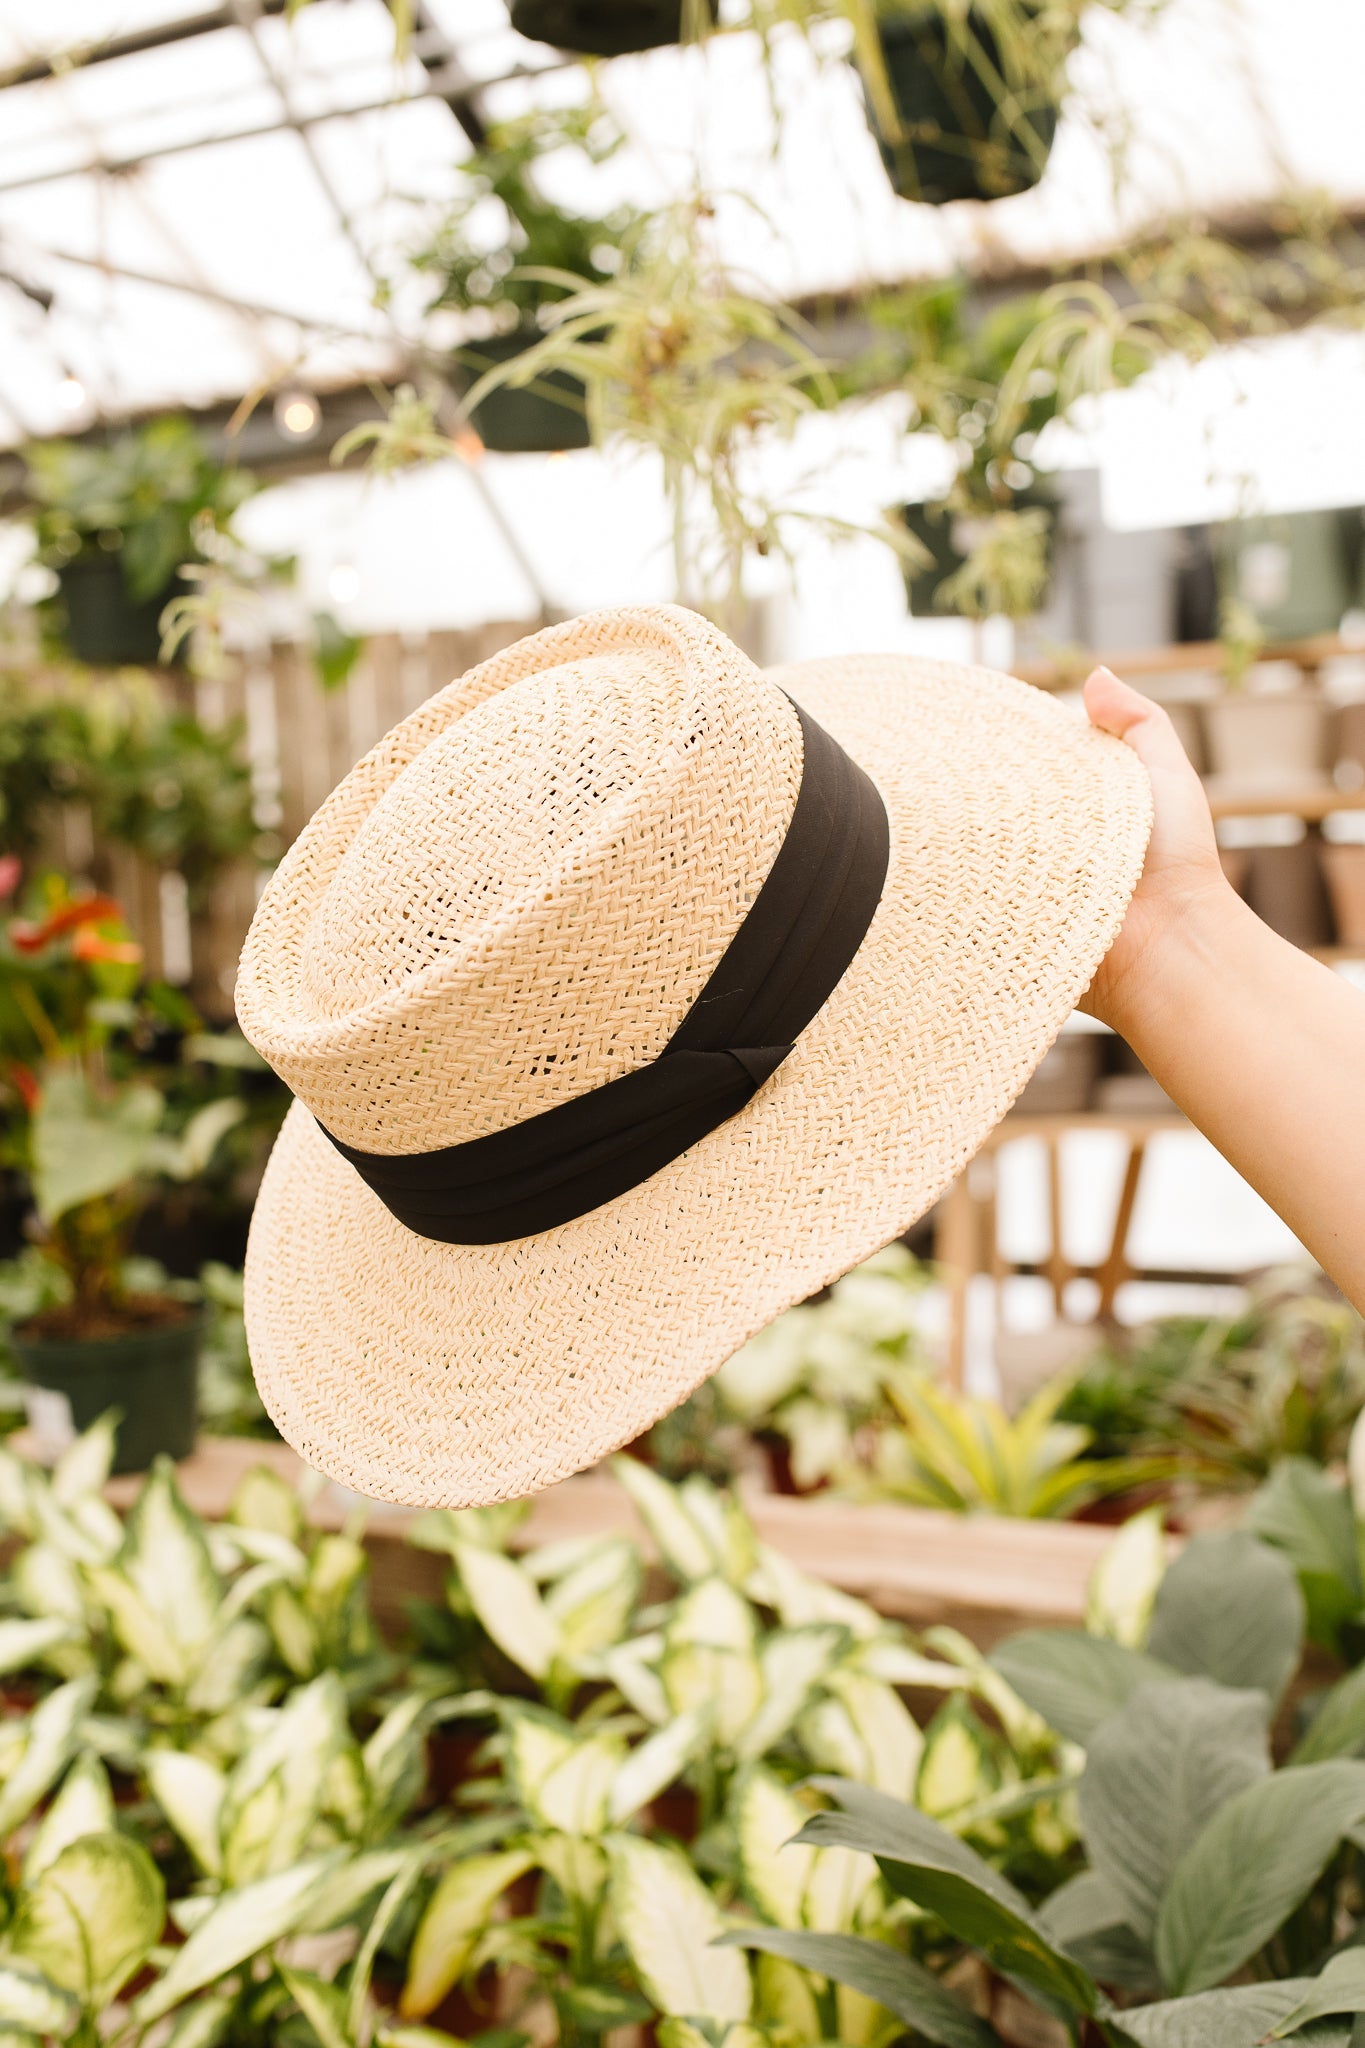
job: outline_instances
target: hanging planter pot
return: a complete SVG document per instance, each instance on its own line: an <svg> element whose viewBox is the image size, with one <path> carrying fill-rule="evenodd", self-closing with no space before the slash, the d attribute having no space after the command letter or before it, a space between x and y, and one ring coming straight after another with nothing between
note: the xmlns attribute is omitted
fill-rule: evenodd
<svg viewBox="0 0 1365 2048"><path fill-rule="evenodd" d="M940 206L960 199L993 200L1031 189L1043 175L1055 135L1061 104L1040 83L1012 84L1008 64L986 12L972 7L960 31L950 27L939 9L913 9L878 20L877 31L885 72L901 131L901 137L879 136L879 149L894 189L903 198Z"/></svg>
<svg viewBox="0 0 1365 2048"><path fill-rule="evenodd" d="M120 553L94 549L78 554L58 571L59 596L65 616L62 637L68 650L76 659L96 667L158 666L161 640L159 621L166 604L186 587L178 576L170 579L163 589L150 598L140 600L129 597Z"/></svg>
<svg viewBox="0 0 1365 2048"><path fill-rule="evenodd" d="M695 0L512 0L511 24L522 36L577 54L608 57L633 53L680 42L692 24L688 17L695 11L700 20L716 23L719 0L704 0L704 11Z"/></svg>
<svg viewBox="0 0 1365 2048"><path fill-rule="evenodd" d="M943 585L965 565L969 547L970 517L938 504L916 503L901 508L906 529L924 547L932 560L922 566L909 566L904 573L911 614L916 617L946 616L937 599ZM1017 510L1044 509L1051 513L1057 508L1052 494L1040 484L1016 492L1011 506ZM1055 539L1055 526L1049 530L1047 545L1049 585ZM1049 592L1045 587L1038 599L1038 609L1046 608Z"/></svg>
<svg viewBox="0 0 1365 2048"><path fill-rule="evenodd" d="M580 379L561 369L549 369L525 387L501 386L489 393L472 412L471 424L486 448L499 453L565 452L590 446L585 387ZM542 339L537 328L527 327L469 344L457 352L457 362L466 390L490 369L514 360Z"/></svg>
<svg viewBox="0 0 1365 2048"><path fill-rule="evenodd" d="M181 1321L110 1337L68 1338L25 1334L22 1328L12 1331L8 1342L23 1372L33 1387L60 1396L69 1404L71 1427L79 1434L110 1408L121 1410L114 1473L146 1471L159 1454L180 1460L193 1450L197 1427L199 1358L205 1329L205 1312L198 1310Z"/></svg>

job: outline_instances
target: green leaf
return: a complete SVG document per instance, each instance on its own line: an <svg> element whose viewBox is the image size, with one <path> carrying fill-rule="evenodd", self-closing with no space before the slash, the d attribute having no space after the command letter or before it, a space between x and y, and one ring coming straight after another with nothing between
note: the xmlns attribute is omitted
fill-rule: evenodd
<svg viewBox="0 0 1365 2048"><path fill-rule="evenodd" d="M1115 1535L1092 1572L1086 1588L1085 1625L1089 1632L1137 1650L1146 1641L1155 1594L1166 1568L1165 1508L1159 1505L1130 1518Z"/></svg>
<svg viewBox="0 0 1365 2048"><path fill-rule="evenodd" d="M279 1969L282 1980L321 2044L321 2048L356 2048L346 2024L344 1995L338 1987L310 1973L280 1964Z"/></svg>
<svg viewBox="0 0 1365 2048"><path fill-rule="evenodd" d="M208 1759L188 1752L154 1749L146 1754L145 1769L151 1794L204 1871L213 1876L221 1875L222 1858L219 1820L227 1781L222 1771Z"/></svg>
<svg viewBox="0 0 1365 2048"><path fill-rule="evenodd" d="M820 1778L815 1784L845 1802L846 1812L814 1814L797 1839L804 1844L842 1846L874 1854L890 1887L938 1917L960 1940L980 1949L1001 1973L1028 1985L1049 2010L1061 2014L1094 2013L1101 2003L1098 1988L1085 1970L1053 1945L1022 1896L965 1843L909 1806L868 1788Z"/></svg>
<svg viewBox="0 0 1365 2048"><path fill-rule="evenodd" d="M1312 1979L1287 1979L1279 1982L1248 1985L1126 2009L1121 2016L1122 2032L1144 2048L1251 2048L1266 2040L1269 2031L1311 1987ZM1314 2048L1350 2048L1349 2028L1308 2036Z"/></svg>
<svg viewBox="0 0 1365 2048"><path fill-rule="evenodd" d="M803 1902L811 1870L819 1853L793 1841L810 1813L768 1769L755 1766L744 1773L732 1802L741 1869L746 1889L763 1914L783 1928L796 1929L803 1925Z"/></svg>
<svg viewBox="0 0 1365 2048"><path fill-rule="evenodd" d="M1107 1882L1094 1871L1082 1871L1052 1894L1039 1909L1039 1919L1051 1939L1066 1950L1101 1983L1151 1995L1160 1989L1154 1958L1149 1947L1125 1924L1123 1903Z"/></svg>
<svg viewBox="0 0 1365 2048"><path fill-rule="evenodd" d="M111 1832L115 1826L114 1805L108 1775L100 1760L88 1752L78 1757L67 1773L59 1793L47 1809L28 1848L24 1863L24 1883L31 1884L71 1842L84 1835Z"/></svg>
<svg viewBox="0 0 1365 2048"><path fill-rule="evenodd" d="M135 2001L132 2012L136 2024L144 2026L172 2009L178 2002L219 1979L293 1930L310 1906L312 1894L342 1859L334 1855L310 1860L261 1881L221 1895L181 1948L174 1950L163 1976Z"/></svg>
<svg viewBox="0 0 1365 2048"><path fill-rule="evenodd" d="M59 1508L70 1509L87 1496L99 1494L111 1473L116 1441L116 1426L112 1415L106 1414L100 1417L68 1446L53 1469L50 1479L51 1498Z"/></svg>
<svg viewBox="0 0 1365 2048"><path fill-rule="evenodd" d="M681 1855L635 1836L622 1835L610 1841L612 1913L643 1989L662 2014L679 2018L723 2022L748 2019L752 1990L748 1968L741 1956L711 1947L724 1930L724 1920L714 1899Z"/></svg>
<svg viewBox="0 0 1365 2048"><path fill-rule="evenodd" d="M292 1694L236 1766L225 1788L219 1821L224 1874L232 1885L284 1869L302 1854L320 1813L332 1764L349 1739L345 1694L336 1672L328 1672Z"/></svg>
<svg viewBox="0 0 1365 2048"><path fill-rule="evenodd" d="M87 2009L101 2010L140 1966L163 1931L166 1898L162 1878L144 1848L124 1836L110 1832L82 1836L71 1842L22 1894L9 1941L15 1953L36 1965L53 1982L76 1995Z"/></svg>
<svg viewBox="0 0 1365 2048"><path fill-rule="evenodd" d="M1138 1686L1176 1676L1170 1667L1116 1641L1074 1630L1025 1631L998 1644L988 1661L1024 1701L1064 1738L1085 1745L1102 1722L1120 1708Z"/></svg>
<svg viewBox="0 0 1365 2048"><path fill-rule="evenodd" d="M544 1678L561 1649L560 1631L531 1579L517 1563L500 1553L458 1540L451 1546L463 1586L478 1619L491 1639L515 1665L537 1681Z"/></svg>
<svg viewBox="0 0 1365 2048"><path fill-rule="evenodd" d="M75 1750L79 1724L92 1705L96 1691L95 1681L83 1678L61 1686L40 1703L29 1718L23 1750L0 1795L0 1838L8 1835L24 1820L60 1775Z"/></svg>
<svg viewBox="0 0 1365 2048"><path fill-rule="evenodd" d="M1290 1767L1358 1754L1365 1748L1365 1665L1360 1665L1341 1679L1324 1694L1307 1729L1287 1760Z"/></svg>
<svg viewBox="0 0 1365 2048"><path fill-rule="evenodd" d="M0 1620L0 1674L24 1669L38 1662L48 1650L73 1638L75 1632L68 1620L60 1616L34 1618L11 1618Z"/></svg>
<svg viewBox="0 0 1365 2048"><path fill-rule="evenodd" d="M688 1762L704 1748L710 1717L704 1710L677 1716L636 1746L617 1770L611 1784L608 1803L608 1817L614 1825L622 1824L677 1779Z"/></svg>
<svg viewBox="0 0 1365 2048"><path fill-rule="evenodd" d="M571 1751L540 1780L534 1804L535 1817L543 1825L574 1836L597 1836L607 1826L609 1797L624 1760L624 1746L619 1736L601 1735L578 1740Z"/></svg>
<svg viewBox="0 0 1365 2048"><path fill-rule="evenodd" d="M1355 1539L1355 1521L1348 1488L1307 1457L1282 1458L1252 1500L1248 1526L1257 1537L1285 1552L1298 1571L1338 1577L1349 1584L1357 1601L1365 1597Z"/></svg>
<svg viewBox="0 0 1365 2048"><path fill-rule="evenodd" d="M1268 1548L1246 1531L1235 1530L1195 1536L1168 1571L1156 1596L1147 1652L1178 1671L1210 1678L1230 1688L1261 1690L1277 1703L1298 1665L1304 1630L1304 1601L1292 1565L1279 1553Z"/></svg>
<svg viewBox="0 0 1365 2048"><path fill-rule="evenodd" d="M723 1939L728 1944L754 1949L793 1961L812 1972L848 1986L874 2000L936 2048L998 2048L999 2037L991 2026L974 2016L928 1970L881 1943L847 1935L746 1928L730 1930Z"/></svg>
<svg viewBox="0 0 1365 2048"><path fill-rule="evenodd" d="M56 1987L40 1974L26 1969L11 1960L0 1961L0 2027L17 2029L34 2034L64 2036L69 2033L77 2017L76 2003L69 1994Z"/></svg>
<svg viewBox="0 0 1365 2048"><path fill-rule="evenodd" d="M438 2006L462 1975L499 1898L513 1881L532 1866L532 1856L522 1851L505 1852L465 1858L453 1864L444 1874L431 1897L414 1936L409 1956L407 1977L399 2004L400 2016L408 2021L423 2018Z"/></svg>
<svg viewBox="0 0 1365 2048"><path fill-rule="evenodd" d="M622 1537L593 1546L575 1567L565 1573L545 1597L545 1606L559 1633L559 1653L574 1664L619 1642L628 1629L639 1593L642 1569L638 1545Z"/></svg>
<svg viewBox="0 0 1365 2048"><path fill-rule="evenodd" d="M139 1176L148 1163L165 1105L160 1092L145 1084L127 1084L108 1101L98 1098L79 1071L59 1070L48 1074L31 1122L32 1182L38 1214L49 1225L77 1206L114 1192Z"/></svg>
<svg viewBox="0 0 1365 2048"><path fill-rule="evenodd" d="M1365 1598L1356 1543L1355 1518L1348 1487L1333 1479L1311 1460L1295 1457L1282 1460L1253 1499L1247 1525L1264 1542L1284 1552L1297 1570L1307 1606L1309 1634L1327 1648L1336 1648L1342 1623L1357 1611Z"/></svg>
<svg viewBox="0 0 1365 2048"><path fill-rule="evenodd" d="M235 2008L236 1998L230 1995L204 1995L185 2006L177 2017L165 2041L164 2048L218 2048Z"/></svg>
<svg viewBox="0 0 1365 2048"><path fill-rule="evenodd" d="M818 1624L796 1629L774 1629L760 1645L759 1661L762 1696L758 1709L735 1743L736 1753L744 1759L757 1759L767 1754L785 1736L808 1701L812 1690L850 1641L845 1629L831 1624Z"/></svg>
<svg viewBox="0 0 1365 2048"><path fill-rule="evenodd" d="M92 1587L109 1608L116 1632L126 1649L160 1682L181 1687L191 1679L215 1632L219 1618L221 1586L210 1559L202 1523L187 1508L177 1489L172 1462L159 1458L129 1515L124 1545L114 1565L91 1570Z"/></svg>
<svg viewBox="0 0 1365 2048"><path fill-rule="evenodd" d="M721 1562L712 1544L689 1513L677 1489L637 1460L623 1455L611 1460L612 1473L627 1493L665 1563L683 1584L714 1574Z"/></svg>
<svg viewBox="0 0 1365 2048"><path fill-rule="evenodd" d="M206 1172L218 1145L225 1134L247 1115L247 1104L238 1096L224 1096L204 1104L191 1118L178 1139L164 1142L154 1155L160 1169L176 1180L188 1180Z"/></svg>
<svg viewBox="0 0 1365 2048"><path fill-rule="evenodd" d="M1330 1958L1302 2001L1272 2029L1269 2038L1279 2039L1295 2033L1313 2021L1336 2015L1365 2013L1365 1951L1352 1947Z"/></svg>
<svg viewBox="0 0 1365 2048"><path fill-rule="evenodd" d="M1306 1896L1345 1833L1365 1816L1365 1763L1334 1761L1303 1766L1251 1785L1219 1809L1176 1866L1158 1916L1155 1947L1163 1982L1174 1992L1191 1993L1218 1984L1255 1954Z"/></svg>
<svg viewBox="0 0 1365 2048"><path fill-rule="evenodd" d="M912 1796L924 1747L923 1734L894 1687L850 1669L830 1672L825 1681L830 1696L846 1711L868 1760L867 1783L898 1799Z"/></svg>
<svg viewBox="0 0 1365 2048"><path fill-rule="evenodd" d="M1231 1797L1270 1772L1265 1694L1255 1691L1234 1692L1200 1679L1139 1687L1126 1705L1093 1736L1079 1793L1082 1830L1090 1862L1121 1901L1128 1926L1148 1943L1153 1939L1161 1900L1175 1866L1211 1816Z"/></svg>

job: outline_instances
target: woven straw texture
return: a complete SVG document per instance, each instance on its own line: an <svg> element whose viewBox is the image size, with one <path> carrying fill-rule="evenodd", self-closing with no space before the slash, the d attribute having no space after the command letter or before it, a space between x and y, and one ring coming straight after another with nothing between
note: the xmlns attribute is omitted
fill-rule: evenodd
<svg viewBox="0 0 1365 2048"><path fill-rule="evenodd" d="M532 1493L629 1441L683 1399L751 1333L908 1227L944 1190L1023 1086L1116 935L1142 863L1151 816L1147 779L1132 752L1018 681L975 668L890 655L822 661L764 675L696 614L664 608L595 614L524 641L441 692L367 756L323 805L267 887L243 955L237 1006L244 1031L299 1095L272 1154L253 1221L247 1264L247 1330L260 1393L283 1434L310 1462L359 1492L408 1504L460 1506ZM891 863L881 903L855 960L792 1054L744 1111L620 1200L538 1236L488 1248L439 1245L400 1226L312 1122L368 1152L429 1151L519 1121L649 1060L667 1041L715 966L777 854L800 782L800 729L782 690L799 699L876 781L891 819Z"/></svg>

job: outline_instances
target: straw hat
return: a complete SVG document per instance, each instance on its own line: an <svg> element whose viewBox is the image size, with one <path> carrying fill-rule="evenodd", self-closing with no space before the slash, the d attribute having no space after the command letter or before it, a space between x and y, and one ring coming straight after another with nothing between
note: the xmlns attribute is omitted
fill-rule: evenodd
<svg viewBox="0 0 1365 2048"><path fill-rule="evenodd" d="M284 1435L308 1461L359 1492L408 1504L459 1506L525 1495L629 1442L687 1396L752 1333L909 1227L951 1182L1024 1085L1115 937L1142 866L1151 813L1147 778L1133 754L1036 690L979 668L897 655L823 660L764 674L699 615L664 607L602 612L535 634L451 684L383 739L322 805L266 887L243 954L236 999L243 1031L297 1095L271 1157L253 1219L246 1269L246 1325L261 1397ZM615 1101L626 1149L649 1121L633 1094L680 1070L669 1040L684 1037L769 912L788 835L860 804L848 895L817 920L839 945L827 995L784 1045L708 1053L740 1090L679 1153L575 1180L584 1122ZM487 1158L496 1170L487 1208L457 1189L448 1224L443 1183ZM545 1174L542 1150L554 1135L574 1155ZM568 1219L524 1231L559 1200ZM809 864L818 887L834 856Z"/></svg>

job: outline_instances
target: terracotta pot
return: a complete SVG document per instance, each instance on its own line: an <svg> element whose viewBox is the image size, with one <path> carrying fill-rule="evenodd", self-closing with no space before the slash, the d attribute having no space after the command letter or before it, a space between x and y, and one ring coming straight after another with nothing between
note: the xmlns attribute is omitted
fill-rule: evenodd
<svg viewBox="0 0 1365 2048"><path fill-rule="evenodd" d="M1244 897L1246 893L1250 861L1250 850L1245 848L1219 847L1219 859L1226 877L1236 893Z"/></svg>
<svg viewBox="0 0 1365 2048"><path fill-rule="evenodd" d="M1335 714L1333 754L1339 785L1347 789L1365 787L1365 700L1342 704Z"/></svg>
<svg viewBox="0 0 1365 2048"><path fill-rule="evenodd" d="M1211 771L1223 789L1262 790L1320 783L1325 778L1327 762L1326 706L1320 696L1307 690L1272 694L1227 693L1204 706L1204 725Z"/></svg>
<svg viewBox="0 0 1365 2048"><path fill-rule="evenodd" d="M1338 944L1353 947L1365 947L1365 843L1325 843L1319 849L1330 897Z"/></svg>
<svg viewBox="0 0 1365 2048"><path fill-rule="evenodd" d="M1331 917L1316 844L1306 837L1294 845L1249 848L1246 897L1252 909L1276 932L1300 947L1309 948L1329 944L1331 936Z"/></svg>
<svg viewBox="0 0 1365 2048"><path fill-rule="evenodd" d="M1037 1114L1073 1113L1086 1107L1099 1066L1101 1038L1099 1033L1068 1032L1059 1037L1049 1049L1014 1105L1022 1113Z"/></svg>
<svg viewBox="0 0 1365 2048"><path fill-rule="evenodd" d="M1206 751L1199 704L1184 699L1165 702L1164 707L1187 755L1195 769L1202 774L1207 768Z"/></svg>

